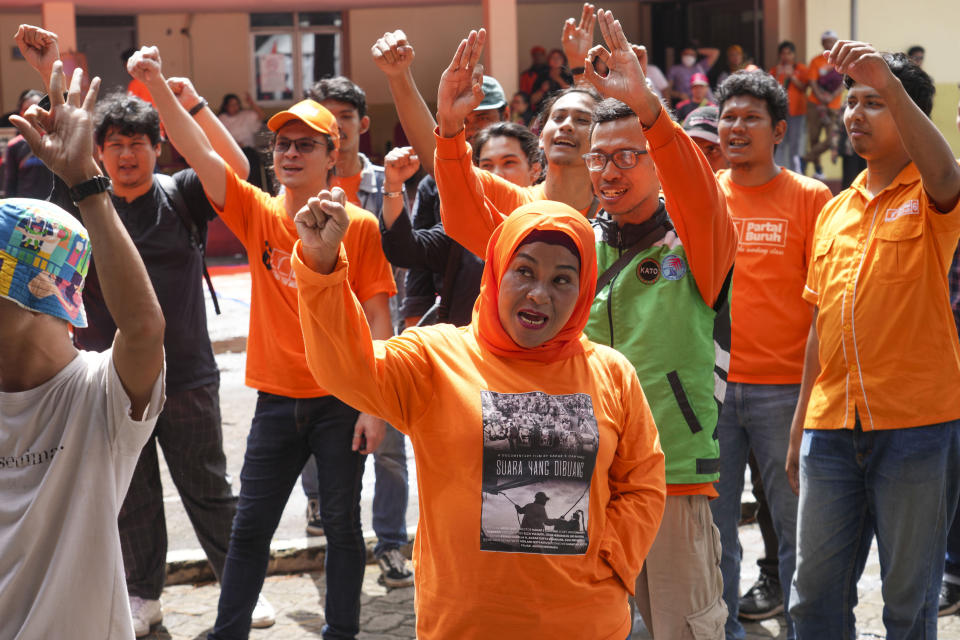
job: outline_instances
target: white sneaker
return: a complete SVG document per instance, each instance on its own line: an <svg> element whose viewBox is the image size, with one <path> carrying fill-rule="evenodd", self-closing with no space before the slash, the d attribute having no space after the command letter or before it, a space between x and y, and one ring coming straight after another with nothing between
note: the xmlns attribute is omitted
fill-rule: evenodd
<svg viewBox="0 0 960 640"><path fill-rule="evenodd" d="M129 600L133 625L136 637L143 637L150 633L151 626L162 622L162 610L160 600L145 599L135 596L129 596Z"/></svg>
<svg viewBox="0 0 960 640"><path fill-rule="evenodd" d="M275 624L275 617L276 613L274 608L261 593L258 597L257 603L252 613L251 624L251 628L266 628Z"/></svg>

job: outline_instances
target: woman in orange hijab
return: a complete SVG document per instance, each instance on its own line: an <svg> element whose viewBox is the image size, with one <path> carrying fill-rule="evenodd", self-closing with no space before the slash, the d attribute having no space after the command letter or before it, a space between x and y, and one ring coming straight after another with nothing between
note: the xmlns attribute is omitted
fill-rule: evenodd
<svg viewBox="0 0 960 640"><path fill-rule="evenodd" d="M621 640L630 633L629 595L659 526L665 499L664 464L653 420L631 364L616 351L589 341L583 334L597 278L593 231L582 215L565 204L543 201L520 206L494 233L488 244L480 295L469 327L442 325L411 329L387 341L372 341L361 307L346 282L348 265L340 243L348 224L341 190L315 198L295 217L300 237L294 258L308 362L317 382L357 409L381 416L410 437L418 471L420 517L415 545L417 635L421 640L570 637Z"/></svg>

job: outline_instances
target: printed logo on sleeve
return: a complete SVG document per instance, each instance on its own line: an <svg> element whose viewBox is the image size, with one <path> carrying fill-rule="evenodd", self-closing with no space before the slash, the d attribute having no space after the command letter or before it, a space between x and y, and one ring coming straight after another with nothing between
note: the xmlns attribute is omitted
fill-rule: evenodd
<svg viewBox="0 0 960 640"><path fill-rule="evenodd" d="M919 215L920 209L918 200L910 200L896 208L886 210L884 218L885 222L889 222L908 215Z"/></svg>
<svg viewBox="0 0 960 640"><path fill-rule="evenodd" d="M587 394L548 395L542 392L506 393L481 391L483 430L483 461L480 536L481 550L556 555L584 555L588 546L589 492L599 444L599 433L591 396Z"/></svg>

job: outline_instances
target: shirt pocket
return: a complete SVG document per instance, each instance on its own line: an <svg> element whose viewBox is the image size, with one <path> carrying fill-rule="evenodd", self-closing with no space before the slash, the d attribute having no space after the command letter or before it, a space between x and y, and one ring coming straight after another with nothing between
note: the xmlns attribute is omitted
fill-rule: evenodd
<svg viewBox="0 0 960 640"><path fill-rule="evenodd" d="M824 272L824 267L827 257L831 252L835 238L834 234L829 234L817 239L814 244L811 262L809 268L813 276L812 284L808 273L808 285L819 293L822 289L821 283L823 282Z"/></svg>
<svg viewBox="0 0 960 640"><path fill-rule="evenodd" d="M880 225L875 232L876 250L873 270L884 283L913 281L919 278L923 270L924 239L922 219L918 216L913 216L898 221L894 224L888 223Z"/></svg>

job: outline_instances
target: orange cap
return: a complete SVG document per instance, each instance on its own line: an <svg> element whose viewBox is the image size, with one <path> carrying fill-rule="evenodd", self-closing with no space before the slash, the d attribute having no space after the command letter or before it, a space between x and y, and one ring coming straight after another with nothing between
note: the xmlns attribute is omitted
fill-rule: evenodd
<svg viewBox="0 0 960 640"><path fill-rule="evenodd" d="M339 149L340 141L339 129L334 115L319 103L309 99L297 103L287 110L279 112L270 118L267 124L270 130L276 132L285 124L292 120L298 120L316 131L330 136L336 149Z"/></svg>

